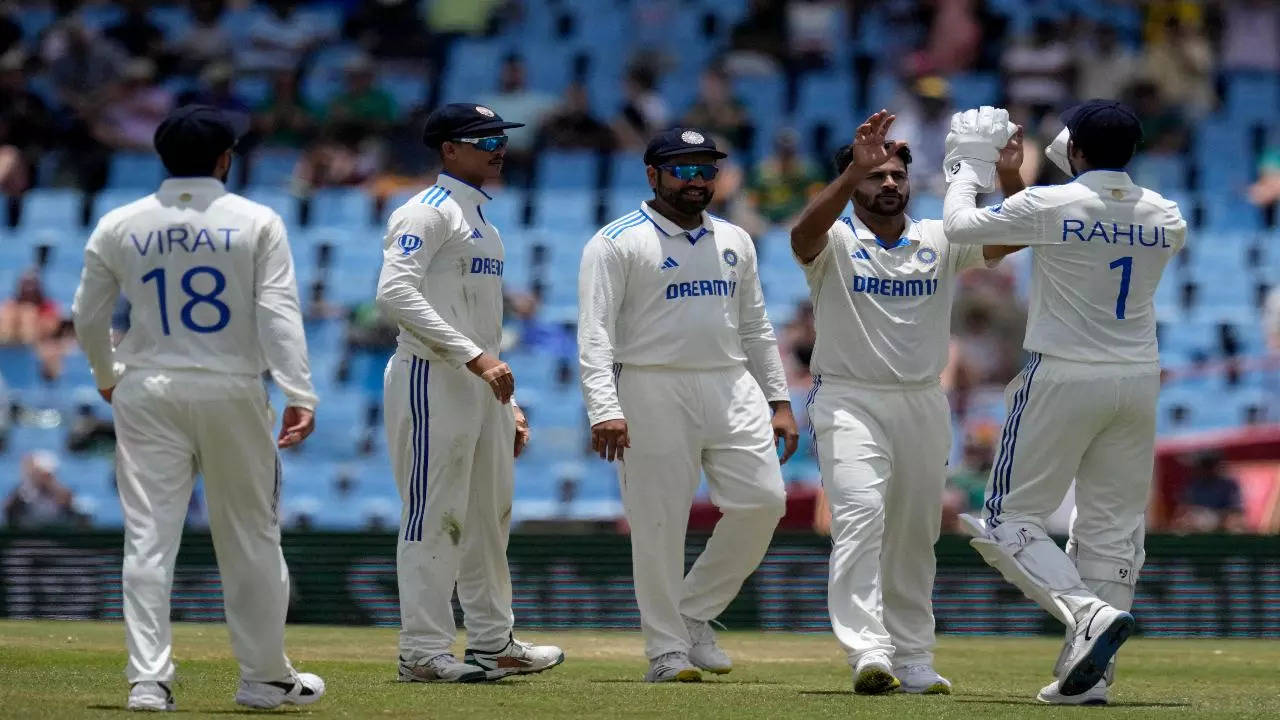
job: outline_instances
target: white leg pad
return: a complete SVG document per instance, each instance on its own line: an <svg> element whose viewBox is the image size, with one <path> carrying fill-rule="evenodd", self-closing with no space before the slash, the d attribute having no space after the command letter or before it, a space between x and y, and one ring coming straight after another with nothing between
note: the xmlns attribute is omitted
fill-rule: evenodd
<svg viewBox="0 0 1280 720"><path fill-rule="evenodd" d="M1072 610L1064 600L1068 595L1077 597L1082 593L1089 594L1074 565L1067 556L1039 526L1024 522L1000 524L987 532L985 537L973 538L970 543L986 561L1027 596L1071 629L1076 625Z"/></svg>

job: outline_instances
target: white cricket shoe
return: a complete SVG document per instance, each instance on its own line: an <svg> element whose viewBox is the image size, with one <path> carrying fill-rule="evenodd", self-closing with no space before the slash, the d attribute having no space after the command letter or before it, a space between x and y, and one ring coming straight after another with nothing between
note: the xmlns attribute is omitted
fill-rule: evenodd
<svg viewBox="0 0 1280 720"><path fill-rule="evenodd" d="M131 686L126 709L133 711L176 711L176 703L170 687L170 683L155 681L140 681Z"/></svg>
<svg viewBox="0 0 1280 720"><path fill-rule="evenodd" d="M488 679L482 668L460 662L450 653L441 654L411 662L401 657L399 661L399 682L440 682L467 683L482 682Z"/></svg>
<svg viewBox="0 0 1280 720"><path fill-rule="evenodd" d="M535 645L518 641L511 636L506 646L496 652L489 652L468 648L464 655L464 663L482 669L486 675L486 679L494 680L511 675L539 673L559 665L565 658L563 650L557 646L547 645Z"/></svg>
<svg viewBox="0 0 1280 720"><path fill-rule="evenodd" d="M1090 689L1081 694L1069 696L1061 694L1056 680L1040 690L1036 699L1045 704L1070 705L1107 705L1109 701L1108 692L1108 686L1105 680L1101 680Z"/></svg>
<svg viewBox="0 0 1280 720"><path fill-rule="evenodd" d="M888 656L882 652L869 652L860 658L854 670L854 692L858 694L882 694L898 689L902 683L893 675Z"/></svg>
<svg viewBox="0 0 1280 720"><path fill-rule="evenodd" d="M715 632L708 621L701 621L682 616L692 642L692 646L688 654L689 661L698 668L716 674L727 674L733 670L732 662L728 655L718 646Z"/></svg>
<svg viewBox="0 0 1280 720"><path fill-rule="evenodd" d="M691 664L687 653L681 652L669 652L654 658L650 662L650 667L644 678L646 682L657 683L678 681L679 682L700 682L702 678L701 672L698 668Z"/></svg>
<svg viewBox="0 0 1280 720"><path fill-rule="evenodd" d="M244 706L263 709L272 709L286 704L295 705L308 705L319 700L325 694L325 684L322 678L314 674L294 672L293 676L289 681L275 682L265 682L249 681L242 679L235 697L235 702Z"/></svg>
<svg viewBox="0 0 1280 720"><path fill-rule="evenodd" d="M1081 695L1095 686L1106 674L1109 663L1120 647L1134 631L1136 624L1132 615L1099 601L1087 619L1077 624L1072 641L1072 650L1058 677L1059 692L1065 696Z"/></svg>
<svg viewBox="0 0 1280 720"><path fill-rule="evenodd" d="M951 695L951 682L943 677L930 665L922 663L916 663L895 668L892 673L900 682L900 691L908 693L930 695Z"/></svg>

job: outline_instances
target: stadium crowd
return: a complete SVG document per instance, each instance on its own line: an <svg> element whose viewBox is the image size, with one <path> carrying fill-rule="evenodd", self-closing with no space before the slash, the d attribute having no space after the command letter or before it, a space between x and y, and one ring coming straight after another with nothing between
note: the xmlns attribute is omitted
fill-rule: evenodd
<svg viewBox="0 0 1280 720"><path fill-rule="evenodd" d="M975 104L975 90L1006 106L1027 129L1027 183L1057 183L1064 179L1039 152L1060 128L1055 113L1078 97L1124 98L1140 113L1146 140L1135 170L1152 186L1171 171L1179 188L1198 181L1196 131L1228 103L1228 78L1280 76L1280 4L1267 0L1103 0L1063 3L980 0L750 0L736 13L717 12L713 2L603 0L625 23L631 44L616 73L602 71L600 53L571 55L565 81L553 90L542 79L545 59L506 39L540 31L548 42L577 37L593 3L546 0L225 1L99 3L58 0L0 3L0 189L8 199L10 227L18 226L29 190L71 186L92 195L112 186L112 156L149 150L156 125L172 107L198 101L251 116L236 177L244 185L266 165L259 158L289 158L277 183L302 200L328 188L360 188L380 207L431 183L439 162L418 140L423 117L454 87L470 47L498 48L464 74L486 83L466 86L467 96L529 126L511 133L505 173L508 192L555 191L539 173L540 158L557 151L633 154L654 131L676 124L704 127L727 149L713 209L762 239L787 225L833 171L828 160L860 110L885 104L897 114L896 135L911 142L917 212L937 216L944 136L954 109ZM947 512L963 512L978 506L999 437L1000 389L1021 363L1025 258L1014 258L993 271L963 277L954 312L951 361L943 377L955 410L957 439ZM369 391L356 455L371 454L378 440L381 364L394 348L394 333L369 300L353 303L333 298L333 287L318 279L302 289L308 324L340 326L335 381ZM41 382L54 382L75 349L64 307L46 294L39 256L0 306L0 343L36 356ZM550 382L565 389L576 383L572 329L549 305L539 282L509 291L507 323L512 351L544 352L561 359ZM11 525L80 521L69 491L53 479L59 464L46 448L24 457L21 482L4 506ZM1196 458L1198 477L1176 525L1185 530L1241 529L1239 490L1213 458ZM1261 210L1263 227L1275 227L1280 191L1280 128L1274 108L1252 137L1248 199ZM806 392L814 334L812 308L803 301L775 320L794 395ZM111 426L89 402L65 417L76 452L100 453ZM842 123L798 122L815 117L814 82L835 75L849 78L852 105L819 109L848 115ZM779 122L764 121L749 91L758 75L781 78ZM1274 291L1251 320L1274 354L1280 352L1280 291ZM0 435L12 424L50 422L32 394L17 394ZM582 478L568 472L556 485L557 503L569 505ZM1275 419L1276 381L1254 419ZM502 228L509 244L527 241L519 227ZM682 56L692 41L703 60L693 66ZM609 83L619 87L613 103L599 97ZM593 228L572 229L580 243ZM1224 334L1222 355L1235 356ZM335 483L355 484L346 470ZM79 247L78 237L56 242Z"/></svg>

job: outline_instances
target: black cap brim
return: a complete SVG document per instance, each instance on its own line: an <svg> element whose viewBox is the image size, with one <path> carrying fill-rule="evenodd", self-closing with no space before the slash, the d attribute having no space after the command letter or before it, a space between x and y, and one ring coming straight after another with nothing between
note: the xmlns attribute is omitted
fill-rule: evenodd
<svg viewBox="0 0 1280 720"><path fill-rule="evenodd" d="M710 155L717 159L722 159L729 156L725 153L715 149L698 146L691 146L689 147L677 148L647 157L645 161L647 165L656 165L661 163L666 160L686 155L697 154L705 154Z"/></svg>

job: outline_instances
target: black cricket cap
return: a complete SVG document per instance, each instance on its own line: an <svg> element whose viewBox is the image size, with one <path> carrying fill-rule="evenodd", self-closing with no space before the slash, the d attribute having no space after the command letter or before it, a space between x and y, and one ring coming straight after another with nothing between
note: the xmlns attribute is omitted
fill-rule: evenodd
<svg viewBox="0 0 1280 720"><path fill-rule="evenodd" d="M667 160L684 155L698 153L711 154L718 159L727 157L726 153L719 151L714 141L704 132L691 128L678 127L660 132L651 139L644 154L644 163L649 166L659 166Z"/></svg>
<svg viewBox="0 0 1280 720"><path fill-rule="evenodd" d="M1068 129L1072 143L1083 151L1091 163L1120 167L1126 163L1143 138L1141 123L1135 112L1124 104L1113 100L1093 99L1067 109L1061 116L1061 120Z"/></svg>
<svg viewBox="0 0 1280 720"><path fill-rule="evenodd" d="M505 121L492 110L484 106L471 103L451 103L442 106L431 112L426 121L423 136L423 143L434 148L441 142L456 138L492 136L497 131L513 128L524 127L523 123Z"/></svg>
<svg viewBox="0 0 1280 720"><path fill-rule="evenodd" d="M172 111L157 128L154 137L154 146L168 170L175 175L198 175L210 173L218 157L228 150L233 148L248 128L249 118L239 114L226 112L213 106L192 104L180 107Z"/></svg>

